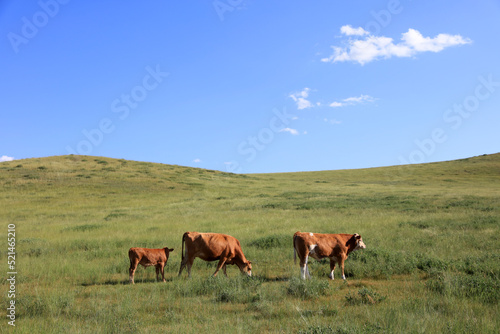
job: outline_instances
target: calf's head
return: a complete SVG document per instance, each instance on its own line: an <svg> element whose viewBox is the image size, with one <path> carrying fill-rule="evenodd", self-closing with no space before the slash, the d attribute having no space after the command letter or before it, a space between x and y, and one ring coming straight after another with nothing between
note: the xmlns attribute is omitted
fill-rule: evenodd
<svg viewBox="0 0 500 334"><path fill-rule="evenodd" d="M365 249L366 247L365 243L363 242L362 237L358 234L356 232L351 239L354 239L354 248L353 250Z"/></svg>
<svg viewBox="0 0 500 334"><path fill-rule="evenodd" d="M169 253L175 250L173 249L169 249L168 247L164 247L166 248L163 248L165 252L167 259L169 258Z"/></svg>

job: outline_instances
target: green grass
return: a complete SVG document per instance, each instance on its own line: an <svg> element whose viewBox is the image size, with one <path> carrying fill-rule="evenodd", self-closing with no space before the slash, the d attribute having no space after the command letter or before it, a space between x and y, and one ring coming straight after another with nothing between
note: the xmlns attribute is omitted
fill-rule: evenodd
<svg viewBox="0 0 500 334"><path fill-rule="evenodd" d="M61 156L0 163L0 222L5 234L8 224L16 224L16 331L23 333L150 333L154 332L193 333L203 332L400 333L495 333L499 327L500 253L500 154L440 163L367 169L297 173L240 175L186 167L85 156ZM210 278L216 264L195 260L191 279L177 277L181 256L181 236L185 231L220 232L239 238L246 256L253 264L253 278L242 277L235 266L227 266L228 277ZM368 248L351 254L345 265L347 280L328 281L329 261L310 262L311 281L300 281L298 264L293 263L292 235L297 231L361 234ZM174 248L166 268L167 283L156 283L154 268L136 270L135 285L128 285L128 248L133 247L166 248ZM0 258L7 273L7 239L0 240ZM5 292L9 284L4 276L0 280ZM2 320L1 328L7 328L4 306ZM7 294L2 294L3 306L8 304Z"/></svg>

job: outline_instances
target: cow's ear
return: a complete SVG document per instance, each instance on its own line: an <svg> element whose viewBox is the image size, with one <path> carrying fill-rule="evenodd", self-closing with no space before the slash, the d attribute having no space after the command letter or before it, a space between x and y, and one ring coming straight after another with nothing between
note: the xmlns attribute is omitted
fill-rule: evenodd
<svg viewBox="0 0 500 334"><path fill-rule="evenodd" d="M252 262L250 261L248 261L248 264L252 264Z"/></svg>
<svg viewBox="0 0 500 334"><path fill-rule="evenodd" d="M355 239L361 239L361 236L360 235L356 233L357 234L354 234Z"/></svg>
<svg viewBox="0 0 500 334"><path fill-rule="evenodd" d="M174 251L173 247L172 249L169 249L169 253L170 252Z"/></svg>

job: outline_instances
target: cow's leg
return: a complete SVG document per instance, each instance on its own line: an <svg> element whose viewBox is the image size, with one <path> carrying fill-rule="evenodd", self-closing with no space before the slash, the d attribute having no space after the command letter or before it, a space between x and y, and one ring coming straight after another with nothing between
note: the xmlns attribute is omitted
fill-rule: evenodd
<svg viewBox="0 0 500 334"><path fill-rule="evenodd" d="M191 268L194 261L194 258L190 259L188 259L187 264L188 276L190 279L191 275Z"/></svg>
<svg viewBox="0 0 500 334"><path fill-rule="evenodd" d="M301 278L305 280L306 278L306 274L310 279L310 274L309 274L307 266L308 259L308 255L307 253L304 257L300 256L300 270Z"/></svg>
<svg viewBox="0 0 500 334"><path fill-rule="evenodd" d="M311 276L309 271L308 260L308 255L306 258L306 274L308 279L311 279Z"/></svg>
<svg viewBox="0 0 500 334"><path fill-rule="evenodd" d="M164 275L164 269L165 263L161 263L160 266L160 270L162 277L162 281L165 282L166 282Z"/></svg>
<svg viewBox="0 0 500 334"><path fill-rule="evenodd" d="M184 256L181 262L180 268L178 276L180 276L183 270L186 266L189 260L190 259L186 256ZM188 271L190 273L190 268L189 266ZM190 274L188 275L190 276Z"/></svg>
<svg viewBox="0 0 500 334"><path fill-rule="evenodd" d="M342 275L342 279L345 280L346 280L346 278L344 272L344 260L345 260L343 256L340 256L338 259L339 265L341 269Z"/></svg>
<svg viewBox="0 0 500 334"><path fill-rule="evenodd" d="M134 259L130 258L129 278L129 282L132 284L136 284L134 282L134 275L139 262L139 260L138 259Z"/></svg>
<svg viewBox="0 0 500 334"><path fill-rule="evenodd" d="M216 277L217 274L224 265L225 267L225 263L227 259L228 258L222 257L221 257L217 266L216 270L213 275L213 277Z"/></svg>
<svg viewBox="0 0 500 334"><path fill-rule="evenodd" d="M156 272L156 281L159 281L159 277L160 267L162 265L158 264L155 266Z"/></svg>
<svg viewBox="0 0 500 334"><path fill-rule="evenodd" d="M228 277L227 274L226 268L226 264L224 264L223 267L223 272L226 277Z"/></svg>
<svg viewBox="0 0 500 334"><path fill-rule="evenodd" d="M332 280L334 280L334 271L336 263L336 262L332 257L330 260L330 265L331 273L327 276Z"/></svg>

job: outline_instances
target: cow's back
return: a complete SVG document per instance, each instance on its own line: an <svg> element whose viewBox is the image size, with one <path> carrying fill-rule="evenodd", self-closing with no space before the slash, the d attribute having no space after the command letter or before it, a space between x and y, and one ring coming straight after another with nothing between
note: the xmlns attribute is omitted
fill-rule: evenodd
<svg viewBox="0 0 500 334"><path fill-rule="evenodd" d="M194 256L199 257L205 260L210 261L217 260L225 249L228 247L231 237L227 235L215 233L209 233L187 232L185 239L186 247L189 256Z"/></svg>
<svg viewBox="0 0 500 334"><path fill-rule="evenodd" d="M306 254L313 250L317 257L328 257L335 254L331 254L341 252L345 248L345 244L348 240L347 235L339 234L330 234L306 232L296 232L294 235L294 246L299 254Z"/></svg>
<svg viewBox="0 0 500 334"><path fill-rule="evenodd" d="M141 248L135 247L131 247L133 248L130 248L128 253L131 260L134 258L140 258Z"/></svg>
<svg viewBox="0 0 500 334"><path fill-rule="evenodd" d="M167 261L167 257L166 253L164 249L156 249L142 248L137 247L129 249L129 258L135 258L139 259L141 265L151 265L159 263L164 263Z"/></svg>

